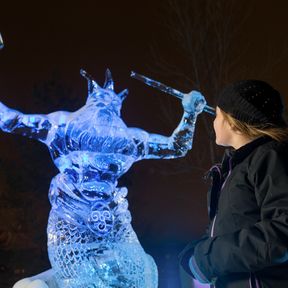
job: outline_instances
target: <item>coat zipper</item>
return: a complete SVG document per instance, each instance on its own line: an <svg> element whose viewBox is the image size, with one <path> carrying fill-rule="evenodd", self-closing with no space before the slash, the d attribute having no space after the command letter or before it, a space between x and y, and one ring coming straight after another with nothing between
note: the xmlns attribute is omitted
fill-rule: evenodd
<svg viewBox="0 0 288 288"><path fill-rule="evenodd" d="M249 288L261 288L261 287L260 283L258 279L254 274L250 273L249 284ZM252 283L252 276L253 278L254 281Z"/></svg>
<svg viewBox="0 0 288 288"><path fill-rule="evenodd" d="M259 285L259 280L257 279L255 275L254 276L253 274L254 278L255 287L254 286L252 283L252 275L251 273L249 280L249 288L257 288L261 288L260 283ZM222 191L232 171L232 162L230 157L229 162L229 171L227 176L221 187L220 192ZM210 235L210 237L213 237L214 235L215 221L216 223L217 214L215 214L214 218L213 218L211 230ZM214 288L215 287L214 285L210 285L210 288Z"/></svg>
<svg viewBox="0 0 288 288"><path fill-rule="evenodd" d="M227 176L221 187L220 192L220 194L223 189L227 181L227 180L231 174L232 168L232 162L230 157L229 162L229 171ZM210 233L210 237L213 237L214 235L214 226L216 221L217 215L216 213L213 219L212 224L212 225Z"/></svg>
<svg viewBox="0 0 288 288"><path fill-rule="evenodd" d="M229 171L227 176L221 187L220 192L221 192L225 185L231 173L232 169L232 162L230 157L229 162ZM217 216L217 215L216 213L213 219L212 224L212 225L210 233L210 234L211 239L214 235L214 228ZM210 285L210 288L215 288L215 286L214 285ZM257 286L256 288L258 288Z"/></svg>

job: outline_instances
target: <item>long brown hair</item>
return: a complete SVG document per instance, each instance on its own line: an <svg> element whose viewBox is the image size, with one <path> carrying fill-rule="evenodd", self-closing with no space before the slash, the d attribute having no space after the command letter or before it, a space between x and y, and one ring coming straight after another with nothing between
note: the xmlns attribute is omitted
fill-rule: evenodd
<svg viewBox="0 0 288 288"><path fill-rule="evenodd" d="M262 136L268 136L275 140L279 142L283 142L288 141L288 127L286 126L283 127L279 126L280 127L265 124L257 125L253 125L247 124L244 122L238 120L233 117L228 113L227 113L222 110L221 111L225 120L233 127L248 137L252 139Z"/></svg>

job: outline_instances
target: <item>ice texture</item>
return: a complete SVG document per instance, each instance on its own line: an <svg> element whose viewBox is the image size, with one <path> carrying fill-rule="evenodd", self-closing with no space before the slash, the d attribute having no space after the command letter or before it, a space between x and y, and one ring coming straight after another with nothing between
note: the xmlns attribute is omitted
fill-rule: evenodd
<svg viewBox="0 0 288 288"><path fill-rule="evenodd" d="M197 114L184 112L180 123L170 137L150 133L138 128L127 127L120 115L122 103L129 91L125 90L118 94L114 92L114 84L109 70L107 70L105 83L102 88L85 71L81 70L81 74L88 80L88 96L85 105L75 112L59 111L45 115L37 114L25 114L9 108L0 102L0 128L4 131L10 133L16 133L39 140L46 145L59 172L52 180L49 192L49 199L52 207L49 216L47 232L49 257L55 278L60 288L107 288L111 287L132 288L156 288L158 284L157 268L152 257L145 253L131 225L131 218L126 197L128 192L126 187L118 187L117 180L131 167L134 162L144 159L157 159L161 158L170 159L183 156L191 149Z"/></svg>

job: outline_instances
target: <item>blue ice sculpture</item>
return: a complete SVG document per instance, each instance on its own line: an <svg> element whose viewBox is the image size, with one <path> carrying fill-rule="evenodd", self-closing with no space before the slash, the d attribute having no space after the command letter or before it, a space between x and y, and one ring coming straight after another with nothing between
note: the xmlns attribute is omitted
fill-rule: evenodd
<svg viewBox="0 0 288 288"><path fill-rule="evenodd" d="M181 122L170 137L152 134L140 129L127 127L120 116L120 109L128 91L125 90L117 95L114 91L114 86L110 71L106 71L106 80L102 89L85 71L81 70L81 74L88 80L88 96L85 106L74 112L59 111L46 115L26 115L7 107L0 102L0 127L4 132L17 133L36 139L47 145L53 160L60 172L52 180L49 193L49 197L52 207L49 217L47 230L48 238L48 250L54 278L59 288L156 288L158 283L157 268L152 257L145 253L131 225L131 217L126 199L127 187L117 187L117 179L126 172L134 162L144 159L172 158L184 156L191 147L197 115L202 111L205 103L198 103L198 111L194 109L184 113Z"/></svg>

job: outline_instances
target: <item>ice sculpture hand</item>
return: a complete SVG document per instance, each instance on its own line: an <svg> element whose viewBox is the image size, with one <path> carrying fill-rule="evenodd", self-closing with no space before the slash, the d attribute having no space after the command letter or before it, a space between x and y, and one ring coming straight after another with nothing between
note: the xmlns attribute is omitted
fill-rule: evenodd
<svg viewBox="0 0 288 288"><path fill-rule="evenodd" d="M0 103L0 126L3 126L1 125L3 121L3 116L7 109L7 108L1 101Z"/></svg>
<svg viewBox="0 0 288 288"><path fill-rule="evenodd" d="M206 105L206 101L204 97L200 92L194 90L184 96L182 100L182 105L185 111L189 113L192 113L197 115L201 113Z"/></svg>

